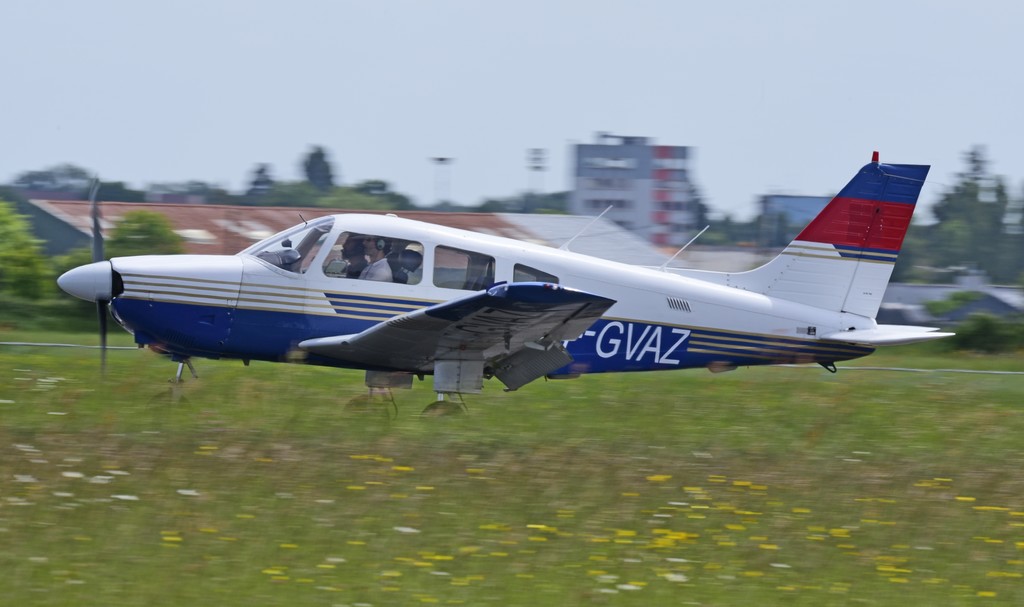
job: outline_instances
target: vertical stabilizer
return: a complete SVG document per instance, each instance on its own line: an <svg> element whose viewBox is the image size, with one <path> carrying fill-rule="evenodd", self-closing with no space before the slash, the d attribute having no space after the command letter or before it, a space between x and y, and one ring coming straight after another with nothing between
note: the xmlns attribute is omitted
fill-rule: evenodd
<svg viewBox="0 0 1024 607"><path fill-rule="evenodd" d="M732 286L833 311L850 313L872 318L876 315L912 217L919 194L930 166L920 165L880 164L877 159L864 166L778 257L760 268L747 272L729 275L725 283Z"/></svg>

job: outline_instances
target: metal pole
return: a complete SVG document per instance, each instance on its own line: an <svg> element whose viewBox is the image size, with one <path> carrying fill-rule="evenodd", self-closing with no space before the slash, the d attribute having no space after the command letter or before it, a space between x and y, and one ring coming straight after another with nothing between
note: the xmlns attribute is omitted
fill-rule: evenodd
<svg viewBox="0 0 1024 607"><path fill-rule="evenodd" d="M450 195L449 188L450 175L446 175L445 167L449 166L455 159L451 157L432 157L431 159L435 166L435 204L439 204L447 200Z"/></svg>
<svg viewBox="0 0 1024 607"><path fill-rule="evenodd" d="M529 190L524 198L524 212L528 211L527 205L530 200L541 195L543 188L543 173L545 170L545 162L546 150L542 148L529 148L527 155L527 167L531 176Z"/></svg>

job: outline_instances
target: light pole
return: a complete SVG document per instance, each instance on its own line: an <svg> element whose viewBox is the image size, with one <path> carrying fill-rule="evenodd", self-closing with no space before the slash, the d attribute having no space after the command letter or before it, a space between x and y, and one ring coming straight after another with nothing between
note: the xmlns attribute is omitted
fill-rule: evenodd
<svg viewBox="0 0 1024 607"><path fill-rule="evenodd" d="M454 162L454 158L450 157L442 157L432 157L431 160L434 164L435 168L435 182L434 186L435 206L446 200L450 195L449 189L450 185L450 173L444 169Z"/></svg>
<svg viewBox="0 0 1024 607"><path fill-rule="evenodd" d="M527 167L531 174L529 189L524 200L523 211L527 213L530 209L528 207L530 199L539 196L543 187L543 173L545 170L546 150L541 148L530 148L527 152Z"/></svg>

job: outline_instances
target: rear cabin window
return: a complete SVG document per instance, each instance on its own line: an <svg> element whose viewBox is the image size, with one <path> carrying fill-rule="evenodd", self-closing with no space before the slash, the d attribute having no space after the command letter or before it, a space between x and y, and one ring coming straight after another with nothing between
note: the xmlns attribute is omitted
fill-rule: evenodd
<svg viewBox="0 0 1024 607"><path fill-rule="evenodd" d="M495 264L494 258L488 255L445 246L435 247L433 279L435 286L445 288L467 290L482 290L494 284Z"/></svg>
<svg viewBox="0 0 1024 607"><path fill-rule="evenodd" d="M543 271L521 264L514 264L513 282L541 282L558 284L559 280L558 277Z"/></svg>

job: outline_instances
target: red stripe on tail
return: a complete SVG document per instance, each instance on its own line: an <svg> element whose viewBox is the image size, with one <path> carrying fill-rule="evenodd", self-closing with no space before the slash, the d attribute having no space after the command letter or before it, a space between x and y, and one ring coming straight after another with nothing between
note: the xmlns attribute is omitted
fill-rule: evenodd
<svg viewBox="0 0 1024 607"><path fill-rule="evenodd" d="M797 237L796 240L894 252L899 251L901 247L912 217L914 206L909 204L836 197L826 207Z"/></svg>

